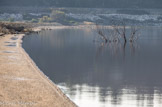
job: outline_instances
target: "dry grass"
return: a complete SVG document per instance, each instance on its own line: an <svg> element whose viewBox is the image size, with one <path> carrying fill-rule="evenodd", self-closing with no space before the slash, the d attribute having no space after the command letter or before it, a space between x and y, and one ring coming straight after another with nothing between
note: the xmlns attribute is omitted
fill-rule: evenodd
<svg viewBox="0 0 162 107"><path fill-rule="evenodd" d="M21 47L21 41L22 35L17 35L18 39L16 40L11 40L10 38L15 36L11 35L7 35L5 36L0 38L0 107L75 107L76 105L71 101L58 89L56 85L49 81L39 70L34 64L28 56ZM5 46L14 42L16 42L16 46L15 47L11 47L7 46Z"/></svg>

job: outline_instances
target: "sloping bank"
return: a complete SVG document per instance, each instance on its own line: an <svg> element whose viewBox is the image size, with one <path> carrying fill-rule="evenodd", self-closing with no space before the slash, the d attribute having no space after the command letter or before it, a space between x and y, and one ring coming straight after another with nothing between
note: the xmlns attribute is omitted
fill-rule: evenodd
<svg viewBox="0 0 162 107"><path fill-rule="evenodd" d="M23 36L26 36L23 34L9 34L2 37L0 37L0 107L52 107L76 107L76 105L52 82L43 74L28 55L24 50L21 45Z"/></svg>

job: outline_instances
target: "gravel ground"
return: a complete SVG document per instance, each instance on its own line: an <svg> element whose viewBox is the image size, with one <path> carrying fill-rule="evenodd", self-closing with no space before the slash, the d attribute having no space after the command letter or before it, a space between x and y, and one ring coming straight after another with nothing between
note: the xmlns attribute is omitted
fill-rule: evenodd
<svg viewBox="0 0 162 107"><path fill-rule="evenodd" d="M44 75L30 58L28 55L21 46L23 34L7 34L9 35L1 36L0 39L0 107L76 107L76 105L68 98L64 95L59 88Z"/></svg>

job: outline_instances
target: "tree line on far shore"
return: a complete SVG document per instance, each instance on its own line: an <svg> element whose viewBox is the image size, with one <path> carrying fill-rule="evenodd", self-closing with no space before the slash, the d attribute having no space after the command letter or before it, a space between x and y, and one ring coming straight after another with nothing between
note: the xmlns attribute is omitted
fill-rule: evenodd
<svg viewBox="0 0 162 107"><path fill-rule="evenodd" d="M0 0L0 6L42 6L47 7L45 6L62 7L87 7L96 8L133 8L162 8L162 0Z"/></svg>

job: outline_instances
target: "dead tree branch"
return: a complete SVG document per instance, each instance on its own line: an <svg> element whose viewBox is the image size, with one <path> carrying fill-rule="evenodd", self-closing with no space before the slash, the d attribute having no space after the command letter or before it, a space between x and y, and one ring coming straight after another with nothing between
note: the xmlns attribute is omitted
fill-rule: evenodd
<svg viewBox="0 0 162 107"><path fill-rule="evenodd" d="M129 41L132 42L136 40L137 38L136 32L139 30L134 26L131 26L131 33Z"/></svg>
<svg viewBox="0 0 162 107"><path fill-rule="evenodd" d="M101 25L100 27L97 23L96 25L96 28L98 33L101 37L101 40L102 38L105 42L106 44L108 41L108 40L102 30Z"/></svg>
<svg viewBox="0 0 162 107"><path fill-rule="evenodd" d="M125 44L127 42L126 33L126 27L125 23L120 23L122 24L118 23L120 24L115 24L113 27L113 28L115 31L116 32L121 36L119 37L123 37L124 39Z"/></svg>

